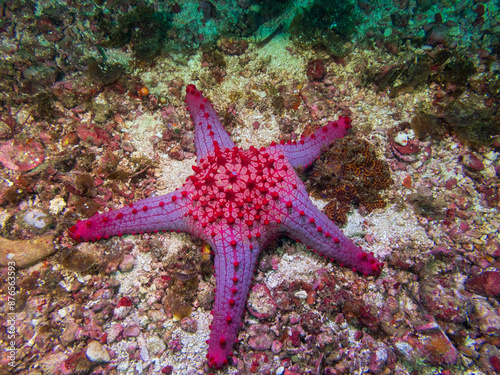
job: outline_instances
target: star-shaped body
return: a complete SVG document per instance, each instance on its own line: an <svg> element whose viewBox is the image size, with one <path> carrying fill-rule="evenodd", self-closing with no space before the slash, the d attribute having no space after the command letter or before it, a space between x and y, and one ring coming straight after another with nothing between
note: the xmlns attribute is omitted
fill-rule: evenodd
<svg viewBox="0 0 500 375"><path fill-rule="evenodd" d="M260 252L273 238L283 233L303 243L325 257L366 275L379 275L383 265L353 243L310 201L304 185L295 172L293 168L305 167L311 164L320 154L322 147L345 135L350 127L350 120L346 117L330 123L315 133L298 141L278 144L273 143L267 148L243 150L235 146L220 122L211 104L192 84L186 88L186 102L195 126L195 144L197 152L197 165L193 166L194 174L188 178L181 188L167 195L148 198L119 209L96 215L88 220L79 222L69 230L70 237L80 241L87 241L105 239L111 236L149 232L172 231L186 232L207 242L215 252L216 295L207 357L209 366L219 368L226 364L236 341L254 269Z"/></svg>

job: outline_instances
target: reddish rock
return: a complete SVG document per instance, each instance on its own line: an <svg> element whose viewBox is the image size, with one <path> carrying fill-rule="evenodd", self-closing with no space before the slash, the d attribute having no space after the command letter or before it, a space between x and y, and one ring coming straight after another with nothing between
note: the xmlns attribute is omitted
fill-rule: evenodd
<svg viewBox="0 0 500 375"><path fill-rule="evenodd" d="M431 311L433 316L441 321L445 324L453 323L462 324L467 320L470 313L471 307L470 299L467 295L457 292L458 286L452 281L445 277L429 277L421 283L420 292L420 300L430 313Z"/></svg>
<svg viewBox="0 0 500 375"><path fill-rule="evenodd" d="M435 366L454 365L458 359L458 352L446 335L440 330L430 331L425 334L412 335L408 334L394 340L394 346L397 352L411 363L418 363L423 360L428 363Z"/></svg>
<svg viewBox="0 0 500 375"><path fill-rule="evenodd" d="M302 315L301 316L301 323L305 331L311 334L315 334L316 335L320 333L320 330L323 324L320 314L313 312L308 312Z"/></svg>
<svg viewBox="0 0 500 375"><path fill-rule="evenodd" d="M83 123L78 126L77 130L77 134L81 141L89 142L95 146L99 147L106 143L109 143L111 140L109 133L104 129L95 124L91 123Z"/></svg>
<svg viewBox="0 0 500 375"><path fill-rule="evenodd" d="M323 60L319 59L317 59L308 63L306 72L307 76L310 80L319 81L323 80L323 79L326 74L326 68L325 68Z"/></svg>
<svg viewBox="0 0 500 375"><path fill-rule="evenodd" d="M82 335L98 341L102 338L103 332L101 327L92 319L84 325L82 333Z"/></svg>
<svg viewBox="0 0 500 375"><path fill-rule="evenodd" d="M500 295L500 272L496 271L488 271L480 275L472 277L469 277L465 285L467 290L471 292L485 296L491 297L495 297Z"/></svg>
<svg viewBox="0 0 500 375"><path fill-rule="evenodd" d="M248 341L249 346L255 350L262 351L268 350L271 348L273 341L273 335L270 331L268 326L264 324L255 324L250 327L250 334L251 336Z"/></svg>
<svg viewBox="0 0 500 375"><path fill-rule="evenodd" d="M474 171L480 171L484 169L484 165L477 155L471 152L459 157L459 162L466 167Z"/></svg>
<svg viewBox="0 0 500 375"><path fill-rule="evenodd" d="M272 295L268 287L264 284L257 284L251 289L247 303L247 307L251 314L260 319L267 319L276 315L277 309L277 304Z"/></svg>
<svg viewBox="0 0 500 375"><path fill-rule="evenodd" d="M31 139L21 141L11 139L1 144L0 149L0 161L4 166L6 168L17 171L24 172L34 169L42 163L44 159L44 150L41 144Z"/></svg>
<svg viewBox="0 0 500 375"><path fill-rule="evenodd" d="M481 333L488 336L499 337L500 335L500 317L495 309L489 304L487 300L477 298L473 299L474 307L474 313L472 317L473 319L474 326L478 328Z"/></svg>
<svg viewBox="0 0 500 375"><path fill-rule="evenodd" d="M450 179L445 182L445 186L447 190L451 190L457 186L457 179L453 178Z"/></svg>
<svg viewBox="0 0 500 375"><path fill-rule="evenodd" d="M75 352L68 357L65 361L61 363L61 372L64 374L70 374L81 375L90 373L91 364L86 355L84 351L78 351L80 352Z"/></svg>
<svg viewBox="0 0 500 375"><path fill-rule="evenodd" d="M111 327L106 331L107 337L106 337L108 345L116 341L117 339L122 333L124 329L123 325L119 323L118 323L111 325Z"/></svg>
<svg viewBox="0 0 500 375"><path fill-rule="evenodd" d="M197 320L194 319L189 317L188 317L181 319L181 329L189 333L195 333L197 330Z"/></svg>
<svg viewBox="0 0 500 375"><path fill-rule="evenodd" d="M241 39L229 38L223 36L217 43L217 46L225 53L229 55L240 55L244 53L248 48L248 44L245 40Z"/></svg>
<svg viewBox="0 0 500 375"><path fill-rule="evenodd" d="M129 327L128 327L123 331L123 335L126 337L135 337L139 335L140 333L140 329L138 326L134 325Z"/></svg>

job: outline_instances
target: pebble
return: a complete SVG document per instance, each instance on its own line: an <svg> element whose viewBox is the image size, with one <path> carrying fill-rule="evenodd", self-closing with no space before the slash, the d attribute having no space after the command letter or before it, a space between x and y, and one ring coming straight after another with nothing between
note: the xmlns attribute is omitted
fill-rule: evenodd
<svg viewBox="0 0 500 375"><path fill-rule="evenodd" d="M110 328L106 331L107 335L107 343L109 344L115 342L116 340L124 330L124 329L123 325L119 323L114 323L116 324L112 324Z"/></svg>
<svg viewBox="0 0 500 375"><path fill-rule="evenodd" d="M408 144L408 136L407 134L403 132L399 132L394 139L394 141L400 145L405 146Z"/></svg>
<svg viewBox="0 0 500 375"><path fill-rule="evenodd" d="M477 326L482 333L488 336L496 337L500 336L500 317L487 301L479 298L473 298L473 301L475 313L475 319Z"/></svg>
<svg viewBox="0 0 500 375"><path fill-rule="evenodd" d="M113 312L114 319L118 320L122 320L123 319L128 315L132 308L132 306L118 306L120 307L116 307Z"/></svg>
<svg viewBox="0 0 500 375"><path fill-rule="evenodd" d="M156 355L166 350L166 346L162 339L155 335L152 335L147 338L147 347L149 351L152 355Z"/></svg>
<svg viewBox="0 0 500 375"><path fill-rule="evenodd" d="M137 337L140 333L140 329L138 326L134 325L132 326L130 326L124 329L123 334L126 337Z"/></svg>
<svg viewBox="0 0 500 375"><path fill-rule="evenodd" d="M118 367L117 365L117 370L123 372L124 372L128 369L129 365L129 361L127 360L123 361L120 361Z"/></svg>
<svg viewBox="0 0 500 375"><path fill-rule="evenodd" d="M88 345L86 351L86 355L88 359L92 362L104 362L106 363L110 361L110 357L108 352L107 351L99 342L95 341L91 341Z"/></svg>
<svg viewBox="0 0 500 375"><path fill-rule="evenodd" d="M270 291L266 284L258 284L253 287L252 288L248 299L247 306L250 313L259 319L267 319L276 315L277 311L277 304Z"/></svg>
<svg viewBox="0 0 500 375"><path fill-rule="evenodd" d="M26 213L24 217L24 220L28 225L33 226L39 229L41 229L45 227L47 222L43 219L47 217L47 215L46 214L38 210L31 210Z"/></svg>
<svg viewBox="0 0 500 375"><path fill-rule="evenodd" d="M269 327L264 324L255 324L250 327L250 335L253 336L249 338L248 343L251 348L255 350L262 351L269 350L273 344L273 340L272 335L269 331Z"/></svg>
<svg viewBox="0 0 500 375"><path fill-rule="evenodd" d="M460 162L466 167L474 171L480 171L484 169L484 165L478 156L474 153L470 152L459 159Z"/></svg>
<svg viewBox="0 0 500 375"><path fill-rule="evenodd" d="M129 272L133 269L134 265L135 265L134 258L132 255L129 254L125 256L119 266L119 269L123 272Z"/></svg>
<svg viewBox="0 0 500 375"><path fill-rule="evenodd" d="M181 319L181 329L189 333L194 333L197 331L198 325L197 327L197 322L195 319L188 317Z"/></svg>
<svg viewBox="0 0 500 375"><path fill-rule="evenodd" d="M39 142L33 141L32 142L20 141L15 141L12 139L5 142L0 145L0 161L4 166L5 168L20 172L28 171L34 169L42 163L44 159L44 151L43 147Z"/></svg>

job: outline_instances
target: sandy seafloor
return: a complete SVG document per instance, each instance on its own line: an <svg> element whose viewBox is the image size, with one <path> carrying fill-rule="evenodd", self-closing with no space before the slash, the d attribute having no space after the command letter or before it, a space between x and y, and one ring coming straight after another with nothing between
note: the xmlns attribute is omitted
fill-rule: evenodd
<svg viewBox="0 0 500 375"><path fill-rule="evenodd" d="M410 122L420 108L431 109L438 86L425 84L393 97L364 83L360 66L389 65L399 59L381 51L356 48L340 62L331 60L325 52L297 50L286 34L279 34L262 48L252 43L243 55L226 57L225 75L221 83L208 87L210 67L202 67L202 53L192 54L184 65L171 56L160 56L153 65L134 69L129 73L150 90L146 98L124 96L120 99L132 111L109 116L101 125L113 124L110 133L134 151L120 154L119 167L132 170L130 158L142 158L155 161L143 182L135 180L135 197L166 193L180 187L196 161L193 153L185 150L183 161L168 156L173 144L163 153L152 141L153 135L160 139L167 124L175 116L182 131L187 131L188 117L180 96L171 95L172 80L182 80L181 93L187 83L197 84L218 111L232 111L231 139L241 148L266 146L282 137L279 122L284 116L298 120L293 131L298 137L308 125L322 125L337 118L341 109L348 109L354 125L350 135L369 141L391 168L392 186L384 191L387 207L368 213L353 206L343 231L364 249L386 263L379 278L366 278L321 258L294 241L285 238L263 252L263 263L256 271L254 285L265 284L271 293L260 301L253 300L253 308L267 310L266 304L278 301L272 317L264 320L245 312L235 364L217 372L221 374L492 374L500 363L500 314L498 274L500 216L497 207L488 206L480 189L482 183L498 181L499 153L489 146L470 149L449 131L442 139L419 139L420 152L409 161L398 160L392 151L388 131L403 122ZM162 374L201 374L206 372L206 353L211 315L204 301L214 288L214 277L200 278L191 316L183 326L164 305L167 292L158 280L186 250L197 251L202 247L184 234L150 234L76 245L61 229L63 215L73 207L62 187L45 200L36 189L15 204L4 201L0 209L3 236L12 242L1 242L2 255L25 252L25 239L42 235L22 223L26 213L37 209L52 217L54 226L41 234L54 234L52 255L25 268L16 267L16 287L23 305L15 312L15 368L10 367L6 349L0 355L1 374ZM306 97L320 87L331 87L335 94L327 99L319 94L328 104L325 110L317 109L317 98L279 114L258 105L258 99L266 100L268 85L285 86ZM453 219L436 219L417 213L410 197L424 196L438 205L440 214L452 210L462 213ZM68 250L94 256L95 267L77 272L63 265L57 255ZM330 313L320 306L326 297L320 293L325 273L341 306ZM320 82L311 82L305 72L308 61L324 58L328 75ZM481 160L484 168L471 174L462 159L472 151ZM46 161L68 148L53 138L46 141ZM7 168L3 170L3 192L22 174ZM81 122L96 116L98 106L74 112ZM115 307L124 296L133 302L121 320ZM104 203L109 210L130 201L116 194ZM301 318L308 313L322 323L313 331ZM8 348L8 320L3 316L2 348ZM67 171L60 186L67 186L82 170ZM90 145L87 149L102 159L107 145ZM8 289L2 287L4 312L9 312ZM45 289L39 275L50 275L51 290ZM112 58L130 58L130 51L116 51ZM255 336L262 333L272 345L256 342ZM170 107L174 116L162 117L161 107ZM150 110L150 102L165 97L156 110ZM102 256L113 252L120 253L119 262ZM60 122L62 126L75 127L67 115ZM297 346L290 342L295 331L302 338ZM247 107L245 97L254 97L257 105ZM314 198L315 205L323 209L327 202ZM425 55L425 50L412 49L411 55ZM130 189L131 183L119 182L122 189ZM97 179L99 174L93 166L90 173ZM17 114L20 122L28 107ZM197 325L194 333L184 325ZM245 93L234 100L234 92ZM115 338L118 323L123 327ZM431 150L430 158L424 155L424 150ZM357 302L346 308L348 300ZM115 100L105 95L100 100ZM16 235L5 233L9 227ZM100 196L100 190L89 196Z"/></svg>

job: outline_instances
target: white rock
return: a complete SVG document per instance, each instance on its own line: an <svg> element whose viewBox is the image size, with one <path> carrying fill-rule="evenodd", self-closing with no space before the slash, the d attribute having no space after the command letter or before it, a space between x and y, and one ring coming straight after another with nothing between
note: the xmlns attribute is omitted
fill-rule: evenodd
<svg viewBox="0 0 500 375"><path fill-rule="evenodd" d="M92 362L106 362L104 363L110 362L110 358L109 354L105 348L98 342L97 341L93 341L88 344L86 351L86 355L88 359Z"/></svg>
<svg viewBox="0 0 500 375"><path fill-rule="evenodd" d="M408 136L407 134L403 132L399 132L394 139L395 142L403 146L407 145L408 141Z"/></svg>

